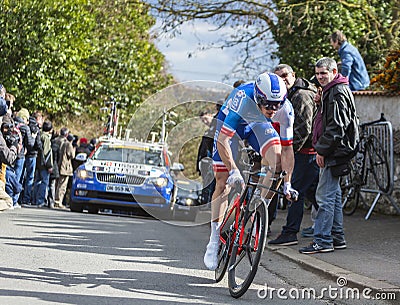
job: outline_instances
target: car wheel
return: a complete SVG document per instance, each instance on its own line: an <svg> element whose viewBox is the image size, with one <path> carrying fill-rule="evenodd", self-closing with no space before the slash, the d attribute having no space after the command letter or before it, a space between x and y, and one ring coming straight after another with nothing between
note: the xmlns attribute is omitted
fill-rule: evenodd
<svg viewBox="0 0 400 305"><path fill-rule="evenodd" d="M98 214L99 210L99 208L95 206L90 206L92 207L88 207L88 213L91 214Z"/></svg>
<svg viewBox="0 0 400 305"><path fill-rule="evenodd" d="M72 201L70 203L70 210L73 212L77 212L82 213L83 211L83 205L79 203Z"/></svg>

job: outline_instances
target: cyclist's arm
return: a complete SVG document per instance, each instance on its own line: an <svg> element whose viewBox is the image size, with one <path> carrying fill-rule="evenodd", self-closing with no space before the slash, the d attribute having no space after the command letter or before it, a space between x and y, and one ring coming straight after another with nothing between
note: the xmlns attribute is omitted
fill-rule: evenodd
<svg viewBox="0 0 400 305"><path fill-rule="evenodd" d="M231 137L221 132L218 137L217 145L217 149L221 159L229 171L233 169L237 169L237 167L234 161L231 148L229 143L231 138Z"/></svg>
<svg viewBox="0 0 400 305"><path fill-rule="evenodd" d="M217 139L217 143L216 147L222 161L229 171L237 168L234 160L230 143L231 138L235 135L237 128L242 120L241 116L238 112L242 105L243 98L237 98L238 93L241 97L242 95L237 92L233 99L235 102L231 102L230 105L229 110L225 118Z"/></svg>
<svg viewBox="0 0 400 305"><path fill-rule="evenodd" d="M287 173L283 180L286 182L290 182L294 166L293 136L294 114L293 116L294 111L292 106L290 102L286 101L283 108L277 113L276 118L279 123L279 134L281 139L282 151L281 162L283 171L284 169Z"/></svg>
<svg viewBox="0 0 400 305"><path fill-rule="evenodd" d="M294 156L293 147L292 145L286 146L282 145L282 150L281 159L282 169L286 171L287 175L283 178L285 182L290 182L294 166Z"/></svg>

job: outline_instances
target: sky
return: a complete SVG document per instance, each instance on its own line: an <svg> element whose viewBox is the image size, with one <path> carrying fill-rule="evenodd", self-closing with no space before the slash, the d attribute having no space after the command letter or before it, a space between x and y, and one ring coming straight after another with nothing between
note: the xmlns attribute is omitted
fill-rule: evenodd
<svg viewBox="0 0 400 305"><path fill-rule="evenodd" d="M205 80L212 81L224 82L224 76L229 74L235 62L236 56L238 49L233 48L225 49L213 49L197 51L196 49L200 46L205 45L212 41L216 41L222 33L210 31L213 27L205 22L196 22L193 24L183 24L181 30L181 35L171 38L161 35L161 39L156 41L157 48L165 55L168 65L168 72L172 74L179 81ZM230 29L224 30L229 31Z"/></svg>

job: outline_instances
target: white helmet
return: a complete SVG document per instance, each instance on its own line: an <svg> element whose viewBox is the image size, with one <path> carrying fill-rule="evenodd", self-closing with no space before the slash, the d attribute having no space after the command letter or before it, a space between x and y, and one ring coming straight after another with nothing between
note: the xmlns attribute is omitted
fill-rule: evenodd
<svg viewBox="0 0 400 305"><path fill-rule="evenodd" d="M285 84L282 78L277 75L273 73L266 72L259 75L256 80L254 86L254 99L257 104L264 107L268 109L278 110L283 104L286 98L287 94L287 89Z"/></svg>

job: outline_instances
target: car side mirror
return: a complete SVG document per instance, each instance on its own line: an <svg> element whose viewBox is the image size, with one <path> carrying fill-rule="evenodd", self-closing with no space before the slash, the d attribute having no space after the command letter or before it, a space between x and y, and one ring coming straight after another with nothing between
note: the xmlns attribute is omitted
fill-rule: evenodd
<svg viewBox="0 0 400 305"><path fill-rule="evenodd" d="M175 161L171 167L171 171L183 171L184 169L184 165L181 163L175 163Z"/></svg>

